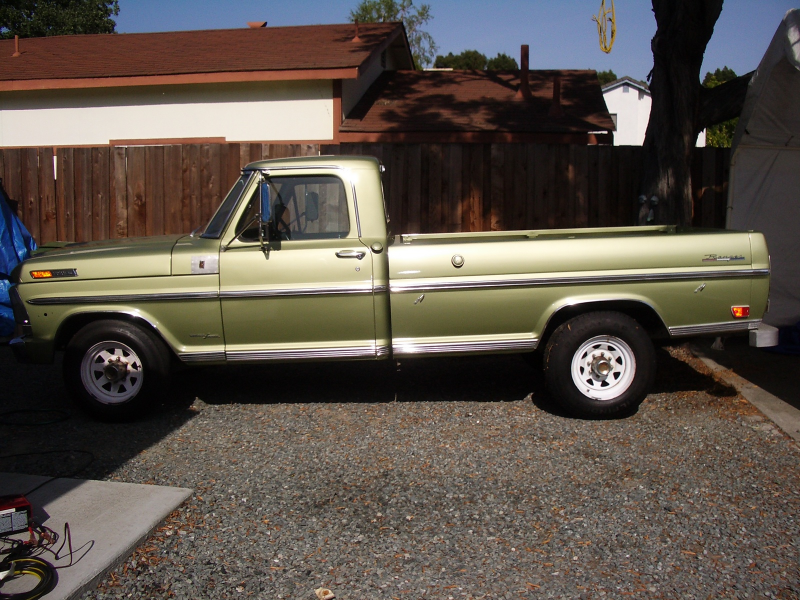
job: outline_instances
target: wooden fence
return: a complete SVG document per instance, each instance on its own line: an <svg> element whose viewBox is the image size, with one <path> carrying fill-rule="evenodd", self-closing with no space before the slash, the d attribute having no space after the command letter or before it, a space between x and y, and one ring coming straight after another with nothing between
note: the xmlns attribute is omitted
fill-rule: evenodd
<svg viewBox="0 0 800 600"><path fill-rule="evenodd" d="M348 144L337 146L254 144L207 144L135 147L0 149L0 172L6 192L16 204L18 213L39 244L55 240L85 241L132 236L186 233L208 221L245 163L264 158L324 154L366 154L378 157L386 167L384 185L394 232L442 232L626 225L633 224L641 172L641 148L629 147L516 144ZM695 150L693 169L695 226L724 226L729 157L729 150L708 148Z"/></svg>
<svg viewBox="0 0 800 600"><path fill-rule="evenodd" d="M322 146L322 152L333 154L363 154L375 156L385 165L384 188L395 232L443 232L612 226L632 225L638 213L638 201L642 159L641 147L522 144L344 144L340 146ZM724 227L730 156L730 149L700 148L695 150L692 167L694 208L693 225L699 227Z"/></svg>
<svg viewBox="0 0 800 600"><path fill-rule="evenodd" d="M319 148L314 145L230 144L200 144L136 147L57 148L0 149L0 172L6 192L16 205L20 217L39 244L55 240L86 241L135 236L187 233L208 221L245 164L259 159L318 154Z"/></svg>

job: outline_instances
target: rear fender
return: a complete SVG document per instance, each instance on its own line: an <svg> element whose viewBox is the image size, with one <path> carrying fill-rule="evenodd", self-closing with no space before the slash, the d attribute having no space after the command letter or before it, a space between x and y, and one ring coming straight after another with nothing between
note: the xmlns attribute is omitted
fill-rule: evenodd
<svg viewBox="0 0 800 600"><path fill-rule="evenodd" d="M555 308L550 313L542 330L543 332L540 340L539 347L544 348L553 332L563 323L579 315L599 311L613 311L622 313L632 318L640 324L652 339L668 339L669 335L667 327L657 310L647 301L640 299L572 299Z"/></svg>

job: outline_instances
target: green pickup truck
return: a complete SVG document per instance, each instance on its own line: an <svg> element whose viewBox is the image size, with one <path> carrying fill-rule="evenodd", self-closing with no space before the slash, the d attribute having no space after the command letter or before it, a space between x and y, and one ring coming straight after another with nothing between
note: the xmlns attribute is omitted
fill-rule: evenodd
<svg viewBox="0 0 800 600"><path fill-rule="evenodd" d="M672 226L442 234L391 234L383 196L379 161L368 157L316 157L260 161L247 166L206 227L189 235L74 243L46 250L19 265L12 274L11 294L18 334L11 344L20 362L51 363L57 350L64 350L63 372L68 389L80 403L101 418L134 418L167 387L170 367L271 361L372 360L439 355L541 352L546 382L553 396L574 413L586 417L625 414L643 401L655 375L654 341L700 335L719 335L756 329L768 304L770 265L765 238L759 233L680 229Z"/></svg>

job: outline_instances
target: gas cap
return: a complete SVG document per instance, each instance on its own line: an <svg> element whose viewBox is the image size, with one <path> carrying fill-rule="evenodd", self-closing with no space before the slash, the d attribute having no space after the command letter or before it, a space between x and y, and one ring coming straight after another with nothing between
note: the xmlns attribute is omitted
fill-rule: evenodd
<svg viewBox="0 0 800 600"><path fill-rule="evenodd" d="M452 257L451 261L454 267L459 268L461 268L464 264L464 260L463 256L457 254Z"/></svg>

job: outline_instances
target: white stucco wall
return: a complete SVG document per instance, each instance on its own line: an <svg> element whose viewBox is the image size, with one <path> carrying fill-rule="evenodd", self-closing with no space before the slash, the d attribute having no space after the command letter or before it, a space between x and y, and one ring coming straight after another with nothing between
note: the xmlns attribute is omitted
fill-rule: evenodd
<svg viewBox="0 0 800 600"><path fill-rule="evenodd" d="M624 84L616 88L604 91L604 98L610 114L616 114L617 129L614 135L614 145L642 145L645 135L652 103L650 95L637 89L630 85Z"/></svg>
<svg viewBox="0 0 800 600"><path fill-rule="evenodd" d="M109 88L80 90L54 90L0 93L0 147L106 145L112 140L143 140L199 138L224 138L228 141L306 141L329 140L333 139L333 86L331 80Z"/></svg>
<svg viewBox="0 0 800 600"><path fill-rule="evenodd" d="M643 145L652 105L651 97L649 93L642 91L631 85L625 83L617 87L603 91L604 97L610 115L616 115L617 127L614 137L614 145L634 145L639 146ZM698 135L696 146L701 147L705 146L705 130Z"/></svg>

